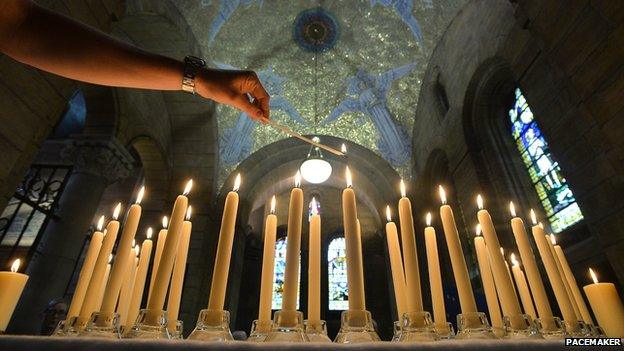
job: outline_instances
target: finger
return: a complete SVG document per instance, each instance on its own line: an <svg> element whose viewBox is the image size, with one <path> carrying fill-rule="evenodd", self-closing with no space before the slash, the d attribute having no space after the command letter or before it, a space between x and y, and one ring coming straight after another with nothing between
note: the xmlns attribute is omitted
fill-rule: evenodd
<svg viewBox="0 0 624 351"><path fill-rule="evenodd" d="M270 97L262 85L262 84L256 75L252 74L247 80L248 84L247 88L245 92L250 94L254 100L254 103L261 109L263 113L263 117L268 119L270 115L270 110L269 103Z"/></svg>
<svg viewBox="0 0 624 351"><path fill-rule="evenodd" d="M233 99L231 103L234 107L240 110L248 115L251 119L257 120L263 118L264 114L262 110L257 106L250 102L248 98L245 94L240 95L236 95Z"/></svg>

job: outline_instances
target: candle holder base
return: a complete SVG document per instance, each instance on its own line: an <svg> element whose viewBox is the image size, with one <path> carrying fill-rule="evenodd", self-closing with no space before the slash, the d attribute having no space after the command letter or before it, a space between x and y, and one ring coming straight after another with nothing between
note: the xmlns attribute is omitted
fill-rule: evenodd
<svg viewBox="0 0 624 351"><path fill-rule="evenodd" d="M434 323L434 326L436 331L439 336L440 339L452 339L455 337L455 333L453 325L449 322L444 322L446 323Z"/></svg>
<svg viewBox="0 0 624 351"><path fill-rule="evenodd" d="M270 332L272 327L272 321L266 321L254 320L252 323L250 334L246 341L251 342L264 342L266 338Z"/></svg>
<svg viewBox="0 0 624 351"><path fill-rule="evenodd" d="M129 339L171 339L167 327L167 318L166 311L158 310L142 309L139 314L136 321L132 327L127 330L123 337Z"/></svg>
<svg viewBox="0 0 624 351"><path fill-rule="evenodd" d="M596 337L603 338L601 337L606 337L606 334L605 334L603 329L599 326L597 326L593 324L589 324L588 327L591 333L591 336Z"/></svg>
<svg viewBox="0 0 624 351"><path fill-rule="evenodd" d="M504 316L503 321L505 328L505 339L542 339L542 337L539 333L532 319L532 317L527 314L518 314L520 315L508 316Z"/></svg>
<svg viewBox="0 0 624 351"><path fill-rule="evenodd" d="M408 312L403 314L401 321L401 330L397 342L417 342L434 341L439 340L439 336L437 333L431 317L430 313L425 311L420 311L416 312Z"/></svg>
<svg viewBox="0 0 624 351"><path fill-rule="evenodd" d="M535 320L536 326L537 324L537 329L544 339L562 339L567 336L564 325L561 319L557 317L553 317L553 319L549 323L545 323L543 319L539 318Z"/></svg>
<svg viewBox="0 0 624 351"><path fill-rule="evenodd" d="M271 331L266 337L265 342L309 342L308 336L304 333L303 320L303 313L299 311L286 310L275 311L274 319Z"/></svg>
<svg viewBox="0 0 624 351"><path fill-rule="evenodd" d="M222 341L232 341L234 340L229 327L230 317L228 311L222 310L211 310L205 309L200 311L194 331L189 335L188 339L193 340L209 341L213 342Z"/></svg>
<svg viewBox="0 0 624 351"><path fill-rule="evenodd" d="M587 337L589 333L588 329L584 322L580 321L568 322L564 321L565 330L568 337L576 338Z"/></svg>
<svg viewBox="0 0 624 351"><path fill-rule="evenodd" d="M172 324L174 325L169 325L168 324L167 329L169 333L170 339L174 339L179 340L183 339L183 321L179 320Z"/></svg>
<svg viewBox="0 0 624 351"><path fill-rule="evenodd" d="M65 337L67 336L67 332L68 324L66 320L60 320L55 329L51 335L49 336L54 337Z"/></svg>
<svg viewBox="0 0 624 351"><path fill-rule="evenodd" d="M370 312L365 310L348 310L341 313L341 327L334 341L337 343L355 343L374 342L381 341L373 326L372 319Z"/></svg>
<svg viewBox="0 0 624 351"><path fill-rule="evenodd" d="M392 342L398 342L400 336L401 330L401 322L399 321L394 321L393 324L393 335L391 341Z"/></svg>
<svg viewBox="0 0 624 351"><path fill-rule="evenodd" d="M79 337L93 337L100 338L119 339L121 338L119 322L119 315L114 312L94 312L85 327L83 331L80 332Z"/></svg>
<svg viewBox="0 0 624 351"><path fill-rule="evenodd" d="M457 320L458 330L455 339L498 339L490 326L485 313L481 312L470 312L457 315Z"/></svg>
<svg viewBox="0 0 624 351"><path fill-rule="evenodd" d="M307 335L310 342L332 342L328 335L325 321L321 320L314 322L308 320L304 320L304 326L305 334Z"/></svg>

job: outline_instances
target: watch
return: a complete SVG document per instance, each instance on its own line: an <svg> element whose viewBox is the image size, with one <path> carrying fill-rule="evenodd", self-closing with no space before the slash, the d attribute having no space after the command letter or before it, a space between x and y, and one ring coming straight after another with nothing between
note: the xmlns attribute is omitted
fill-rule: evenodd
<svg viewBox="0 0 624 351"><path fill-rule="evenodd" d="M198 70L206 66L206 62L202 59L194 56L188 56L184 57L184 65L182 83L182 90L189 93L195 94L195 78Z"/></svg>

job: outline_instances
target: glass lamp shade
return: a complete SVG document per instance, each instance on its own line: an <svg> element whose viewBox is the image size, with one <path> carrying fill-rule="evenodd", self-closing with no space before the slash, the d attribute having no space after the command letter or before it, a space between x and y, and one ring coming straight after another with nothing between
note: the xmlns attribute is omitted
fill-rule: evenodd
<svg viewBox="0 0 624 351"><path fill-rule="evenodd" d="M320 158L309 158L304 161L300 167L300 171L303 178L308 182L314 184L319 184L325 182L331 175L332 171L332 167L330 163Z"/></svg>

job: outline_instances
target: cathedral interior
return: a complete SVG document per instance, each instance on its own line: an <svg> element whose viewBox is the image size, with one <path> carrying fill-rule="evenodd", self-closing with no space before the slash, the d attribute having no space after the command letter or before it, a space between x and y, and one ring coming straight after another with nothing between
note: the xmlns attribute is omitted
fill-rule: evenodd
<svg viewBox="0 0 624 351"><path fill-rule="evenodd" d="M386 205L396 208L402 178L412 203L419 265L427 267L424 236L425 214L431 211L438 241L446 314L451 322L461 309L439 217L438 185L444 185L453 209L479 311L487 309L473 242L477 220L476 194L483 194L505 252L518 252L509 223L509 202L513 200L520 217L528 221L531 208L562 246L579 286L591 283L586 269L593 266L602 281L613 282L624 297L624 119L616 116L624 111L624 50L620 44L624 27L624 2L603 0L345 0L341 1L221 0L40 0L36 3L75 19L142 49L181 60L188 54L203 58L214 68L254 70L270 95L271 119L334 148L346 147L347 158L323 153L333 172L320 184L303 181L304 205L298 307L303 312L307 308L308 216L321 214L321 312L331 338L337 333L348 296L341 197L345 166L350 166L357 189L366 301L382 339L390 339L397 314L386 236ZM230 312L232 331L246 331L258 316L264 225L273 194L276 198L277 231L272 309L280 309L285 260L288 204L293 179L312 147L231 107L183 92L107 87L78 82L38 70L0 54L0 210L0 270L8 270L14 258L22 258L29 279L7 331L16 334L40 334L43 314L52 301L71 301L95 222L102 215L109 216L116 203L131 204L140 186L147 188L136 242L143 240L146 227L161 228L161 220L190 177L195 182L189 200L193 207L193 224L179 316L190 332L208 299L224 203L238 173L243 178L224 308ZM425 310L432 310L427 269L421 269ZM552 290L546 288L554 311L558 309Z"/></svg>

